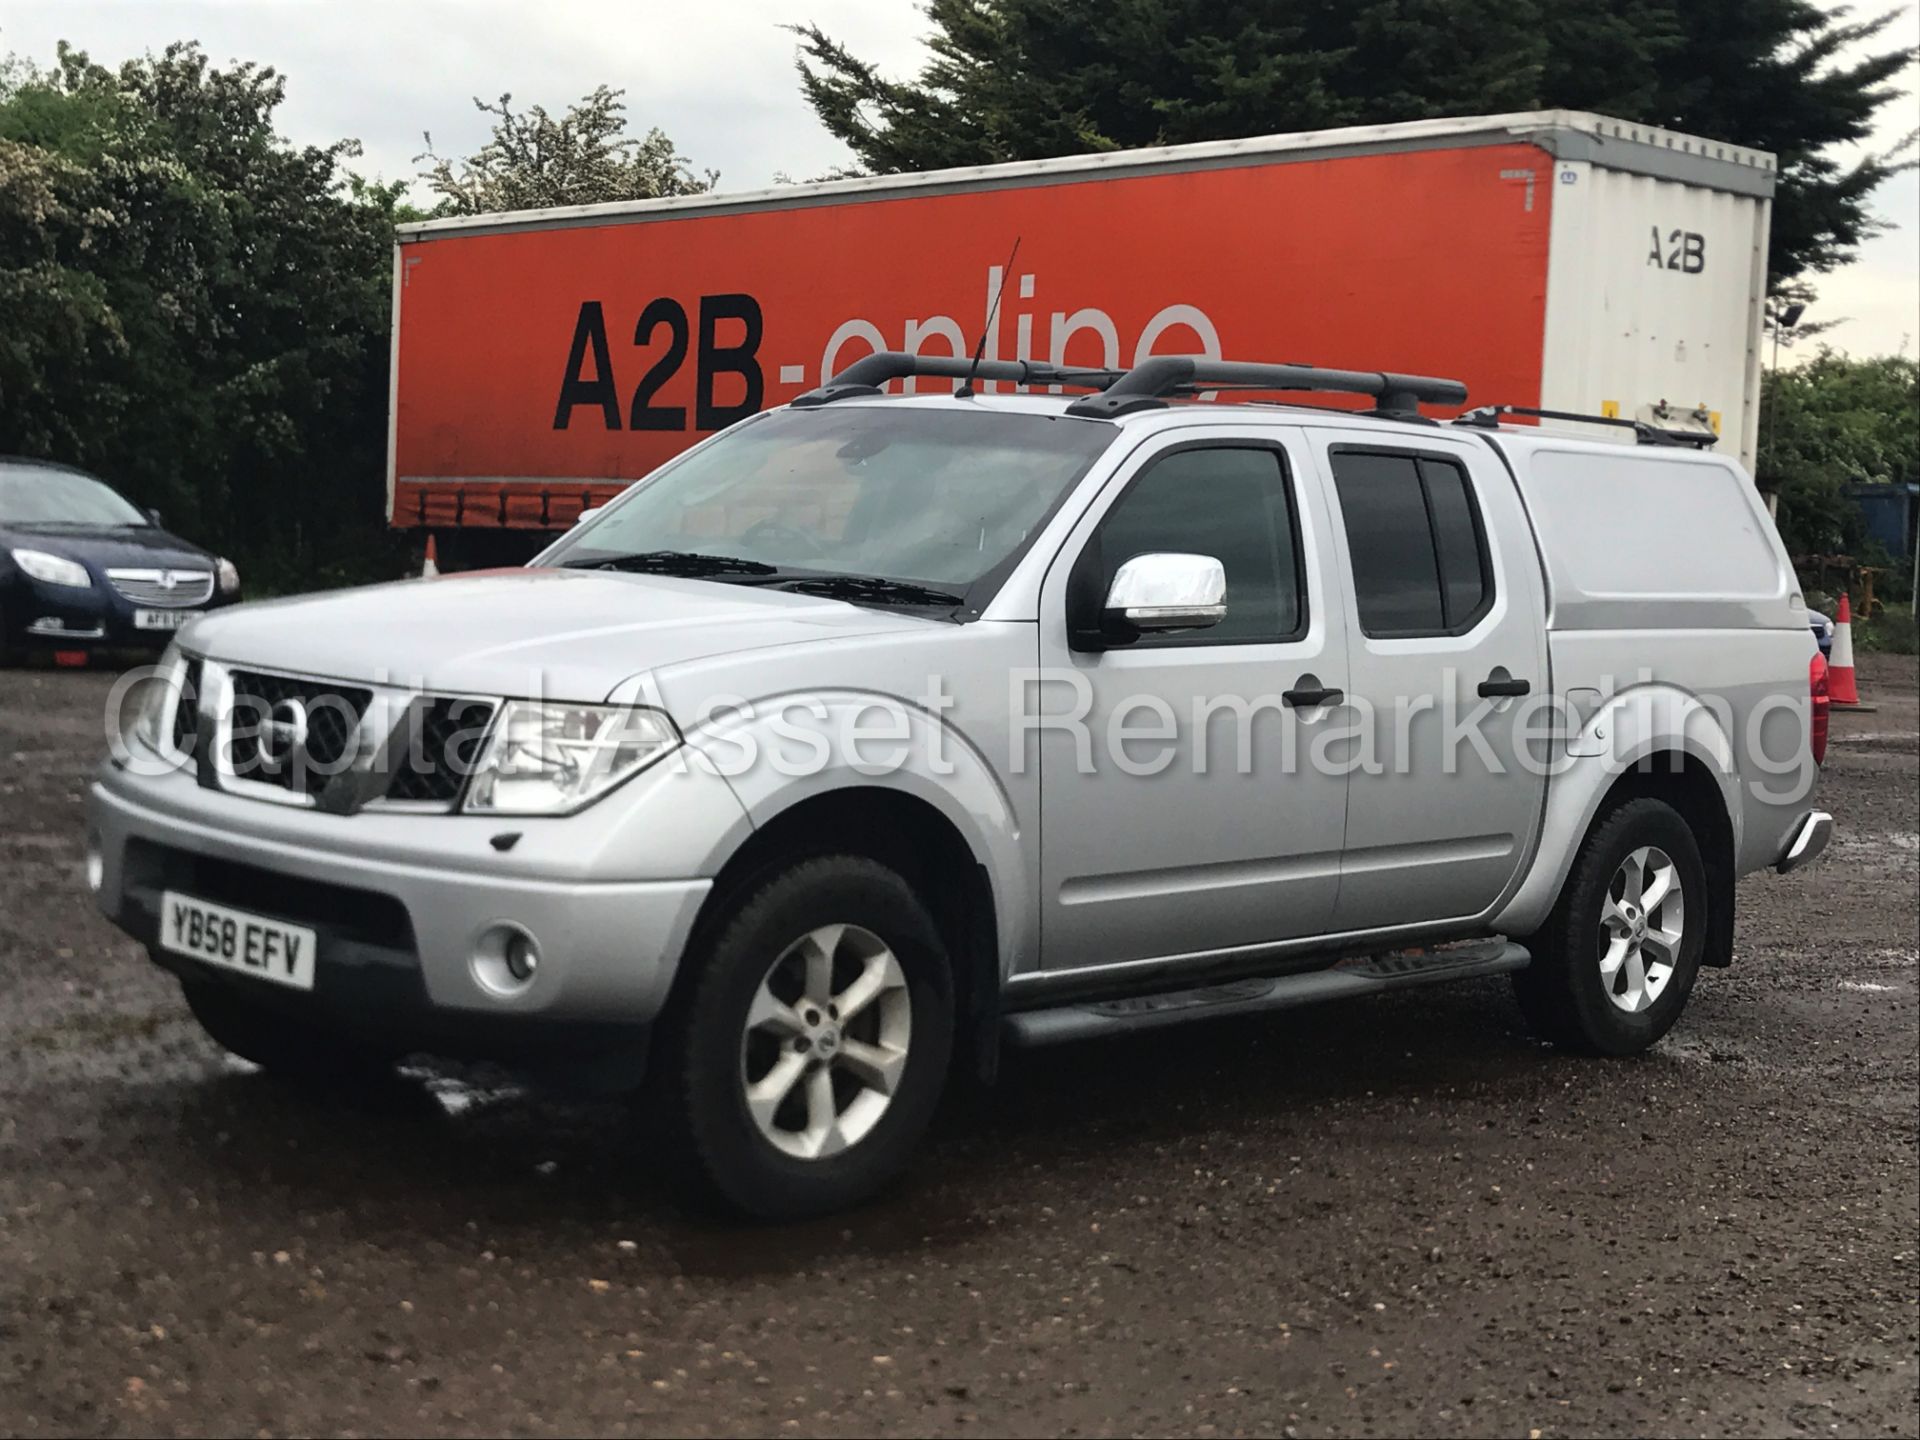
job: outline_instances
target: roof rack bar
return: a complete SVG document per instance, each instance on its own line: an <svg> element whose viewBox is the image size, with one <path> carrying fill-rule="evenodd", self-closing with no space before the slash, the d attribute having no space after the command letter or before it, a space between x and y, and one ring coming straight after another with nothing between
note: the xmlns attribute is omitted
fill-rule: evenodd
<svg viewBox="0 0 1920 1440"><path fill-rule="evenodd" d="M1216 387L1362 394L1377 398L1376 414L1418 419L1420 404L1461 405L1469 394L1463 381L1385 372L1357 372L1297 364L1244 363L1189 356L1155 356L1141 362L1098 395L1084 397L1067 408L1070 414L1108 418L1163 405L1165 396Z"/></svg>
<svg viewBox="0 0 1920 1440"><path fill-rule="evenodd" d="M965 356L918 355L906 352L880 351L866 356L834 375L827 384L796 397L790 404L807 408L849 398L868 397L880 394L885 385L896 378L917 377L964 379L971 375L979 379L1029 385L1071 385L1077 388L1102 389L1120 379L1125 371L1062 367L1035 361L1009 360L983 360L976 362Z"/></svg>
<svg viewBox="0 0 1920 1440"><path fill-rule="evenodd" d="M1108 419L1143 409L1164 408L1166 397L1220 388L1362 394L1377 398L1376 414L1418 420L1420 404L1461 405L1467 400L1467 386L1456 380L1394 373L1338 370L1300 364L1258 364L1189 356L1152 356L1126 371L1068 367L1027 360L975 360L962 356L919 355L884 350L866 356L834 375L828 383L794 398L793 407L814 407L846 399L878 396L891 380L909 377L965 379L969 377L1028 386L1066 386L1104 392L1080 398L1067 407L1067 414Z"/></svg>
<svg viewBox="0 0 1920 1440"><path fill-rule="evenodd" d="M1717 444L1719 436L1711 431L1662 428L1641 420L1501 404L1479 407L1456 418L1453 424L1488 429L1497 428L1502 416L1513 415L1549 420L1632 429L1638 444L1703 449L1711 449Z"/></svg>

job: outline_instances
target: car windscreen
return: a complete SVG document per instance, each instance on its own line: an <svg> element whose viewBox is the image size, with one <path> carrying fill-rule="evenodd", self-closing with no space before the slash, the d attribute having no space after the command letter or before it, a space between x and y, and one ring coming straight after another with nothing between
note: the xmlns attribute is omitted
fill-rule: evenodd
<svg viewBox="0 0 1920 1440"><path fill-rule="evenodd" d="M543 559L546 564L577 566L647 555L715 556L777 571L833 576L877 576L963 590L1012 557L1117 433L1108 423L990 408L938 409L903 404L830 406L774 412L750 422L664 467L568 537Z"/></svg>
<svg viewBox="0 0 1920 1440"><path fill-rule="evenodd" d="M151 522L140 510L102 482L75 472L32 465L0 464L0 524L33 525L144 526Z"/></svg>

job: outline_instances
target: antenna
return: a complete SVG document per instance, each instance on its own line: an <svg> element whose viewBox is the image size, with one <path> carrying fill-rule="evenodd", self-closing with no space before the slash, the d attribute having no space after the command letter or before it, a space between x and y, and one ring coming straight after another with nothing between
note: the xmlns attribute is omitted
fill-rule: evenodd
<svg viewBox="0 0 1920 1440"><path fill-rule="evenodd" d="M1003 295L1007 278L1011 275L1022 237L1016 236L1006 266L1001 275L987 319L972 358L972 363L962 383L954 392L955 398L972 398L974 394L973 384L982 360L986 341L996 322L998 308Z"/></svg>

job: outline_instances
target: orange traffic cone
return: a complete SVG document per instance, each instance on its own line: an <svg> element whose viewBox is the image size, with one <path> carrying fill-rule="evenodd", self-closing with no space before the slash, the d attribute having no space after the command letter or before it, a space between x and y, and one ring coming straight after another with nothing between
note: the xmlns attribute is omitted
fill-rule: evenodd
<svg viewBox="0 0 1920 1440"><path fill-rule="evenodd" d="M1851 631L1850 599L1844 590L1840 596L1829 660L1829 692L1833 709L1872 709L1861 702L1857 688Z"/></svg>
<svg viewBox="0 0 1920 1440"><path fill-rule="evenodd" d="M433 578L439 576L440 572L437 562L437 552L436 537L430 533L427 540L425 556L423 567L421 574L422 578Z"/></svg>

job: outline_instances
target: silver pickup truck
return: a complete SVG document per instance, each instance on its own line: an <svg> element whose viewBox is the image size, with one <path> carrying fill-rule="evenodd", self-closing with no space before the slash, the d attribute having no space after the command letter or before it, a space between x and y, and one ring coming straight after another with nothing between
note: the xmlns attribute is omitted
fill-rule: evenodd
<svg viewBox="0 0 1920 1440"><path fill-rule="evenodd" d="M1701 969L1732 961L1736 876L1814 859L1832 826L1810 803L1826 738L1822 671L1790 564L1747 474L1682 433L1553 429L1491 408L1439 425L1420 407L1463 403L1460 385L1418 377L1159 357L1120 373L877 354L787 406L746 419L657 470L525 567L245 606L192 624L136 698L90 796L90 879L103 910L178 977L194 1013L221 1046L304 1084L337 1084L414 1052L501 1060L558 1083L635 1089L653 1102L682 1178L735 1212L779 1218L855 1202L903 1168L957 1066L991 1072L1001 1045L1058 1042L1458 978L1509 972L1527 1021L1557 1044L1615 1056L1647 1048L1674 1024ZM1371 410L1224 402L1232 390L1358 392ZM900 377L957 379L952 394L885 394Z"/></svg>

